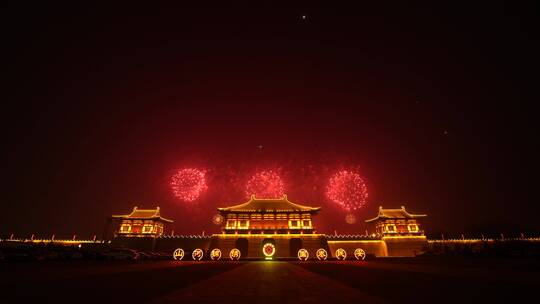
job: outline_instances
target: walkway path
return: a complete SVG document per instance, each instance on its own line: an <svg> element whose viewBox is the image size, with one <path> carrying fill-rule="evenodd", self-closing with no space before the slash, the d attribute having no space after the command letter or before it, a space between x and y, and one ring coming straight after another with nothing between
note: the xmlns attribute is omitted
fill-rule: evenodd
<svg viewBox="0 0 540 304"><path fill-rule="evenodd" d="M332 303L381 303L382 301L326 277L306 270L288 262L268 261L248 263L180 290L167 294L151 303L287 303L319 303L323 302Z"/></svg>

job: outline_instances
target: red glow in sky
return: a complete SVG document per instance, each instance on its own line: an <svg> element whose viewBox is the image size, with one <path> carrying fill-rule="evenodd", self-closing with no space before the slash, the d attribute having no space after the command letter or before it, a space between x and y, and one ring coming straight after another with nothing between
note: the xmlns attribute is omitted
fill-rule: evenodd
<svg viewBox="0 0 540 304"><path fill-rule="evenodd" d="M207 186L205 172L194 168L186 168L177 171L172 177L171 182L171 188L175 197L176 197L182 201L188 202L192 202L198 199L203 192L208 188Z"/></svg>
<svg viewBox="0 0 540 304"><path fill-rule="evenodd" d="M355 215L350 213L346 215L345 220L347 224L355 224L357 221L357 219Z"/></svg>
<svg viewBox="0 0 540 304"><path fill-rule="evenodd" d="M352 171L342 170L332 176L329 181L326 193L328 199L337 204L347 211L357 210L365 206L367 202L368 194L367 186L360 174Z"/></svg>
<svg viewBox="0 0 540 304"><path fill-rule="evenodd" d="M248 197L254 194L256 198L268 199L269 198L281 198L284 194L284 184L280 176L276 171L271 170L267 170L258 172L252 176L246 185L246 194Z"/></svg>

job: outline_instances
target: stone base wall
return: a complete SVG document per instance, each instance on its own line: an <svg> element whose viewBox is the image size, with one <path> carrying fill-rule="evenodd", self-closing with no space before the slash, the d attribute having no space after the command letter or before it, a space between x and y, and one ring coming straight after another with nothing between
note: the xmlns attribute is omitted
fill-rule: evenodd
<svg viewBox="0 0 540 304"><path fill-rule="evenodd" d="M388 256L393 257L413 257L421 254L425 252L427 243L427 240L425 236L411 236L409 237L383 237L383 241L387 244L386 245L388 252Z"/></svg>
<svg viewBox="0 0 540 304"><path fill-rule="evenodd" d="M330 250L329 255L333 258L335 258L336 251L340 248L345 250L347 254L347 259L354 259L354 251L358 248L363 249L368 257L387 257L388 255L387 247L385 242L381 240L328 240L328 245Z"/></svg>
<svg viewBox="0 0 540 304"><path fill-rule="evenodd" d="M121 237L113 240L112 246L149 251L171 252L180 247L188 254L198 248L203 250L206 257L211 250L217 248L221 250L223 258L228 259L230 250L234 248L241 250L241 258L254 259L265 259L262 248L265 243L270 243L274 244L276 251L273 258L277 259L296 258L298 250L302 248L308 251L310 259L316 258L316 251L321 248L326 250L331 258L335 258L336 249L343 248L347 253L347 259L354 259L354 250L360 248L364 250L368 257L412 257L421 254L425 251L427 240L424 236L402 237L385 237L379 240L354 238L341 239L320 234L297 234L293 235L287 234L243 235L215 234L211 236L168 236L156 238L133 238Z"/></svg>

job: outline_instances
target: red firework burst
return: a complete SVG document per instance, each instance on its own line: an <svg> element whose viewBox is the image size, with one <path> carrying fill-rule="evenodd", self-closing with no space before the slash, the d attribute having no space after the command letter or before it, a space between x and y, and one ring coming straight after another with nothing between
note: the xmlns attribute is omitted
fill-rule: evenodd
<svg viewBox="0 0 540 304"><path fill-rule="evenodd" d="M260 171L253 175L246 185L246 194L249 198L253 193L257 198L269 199L272 198L281 198L284 194L284 184L281 178L278 173L272 170L265 171Z"/></svg>
<svg viewBox="0 0 540 304"><path fill-rule="evenodd" d="M328 199L337 204L347 211L357 210L363 207L367 203L368 193L367 187L364 180L360 174L351 171L343 170L333 175L330 179L326 193Z"/></svg>
<svg viewBox="0 0 540 304"><path fill-rule="evenodd" d="M199 198L200 196L207 188L205 172L194 168L186 168L177 171L172 177L170 184L173 192L174 196L183 201L188 202L192 202Z"/></svg>

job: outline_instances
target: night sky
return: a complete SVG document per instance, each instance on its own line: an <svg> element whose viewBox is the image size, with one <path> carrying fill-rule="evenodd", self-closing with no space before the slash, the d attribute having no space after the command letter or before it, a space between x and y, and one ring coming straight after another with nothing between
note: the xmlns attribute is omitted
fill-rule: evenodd
<svg viewBox="0 0 540 304"><path fill-rule="evenodd" d="M101 235L108 215L129 213L133 206L144 208L162 207L162 216L176 220L171 228L182 234L220 231L211 221L215 208L245 202L242 183L258 169L279 168L291 201L324 208L315 223L323 233L365 233L364 220L375 216L380 205L390 208L405 205L410 211L429 214L427 229L432 234L539 232L537 188L538 162L537 113L534 109L533 86L538 85L539 35L535 28L539 9L530 4L493 1L481 6L388 4L384 6L291 5L175 7L83 7L49 6L3 7L2 28L4 91L2 102L3 160L0 235L70 236L75 233L82 237ZM366 179L370 195L367 207L357 212L358 224L345 224L345 212L327 200L322 193L330 173L341 168L357 168ZM192 205L176 201L168 184L177 168L198 167L208 172L208 191Z"/></svg>

